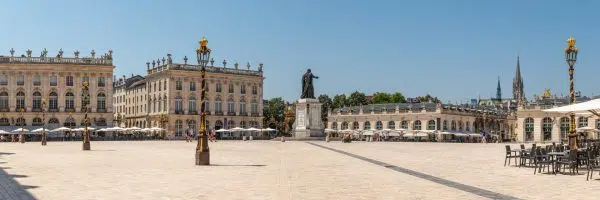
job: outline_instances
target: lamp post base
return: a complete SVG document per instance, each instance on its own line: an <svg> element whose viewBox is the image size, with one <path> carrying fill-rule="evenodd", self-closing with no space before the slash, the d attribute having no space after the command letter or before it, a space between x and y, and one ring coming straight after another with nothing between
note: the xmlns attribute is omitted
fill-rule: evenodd
<svg viewBox="0 0 600 200"><path fill-rule="evenodd" d="M195 158L195 164L198 165L210 165L210 151L196 151Z"/></svg>
<svg viewBox="0 0 600 200"><path fill-rule="evenodd" d="M41 144L42 146L46 146L47 145L47 141L45 137L43 137L42 140Z"/></svg>
<svg viewBox="0 0 600 200"><path fill-rule="evenodd" d="M87 151L85 150L90 150L91 149L90 142L85 142L84 141L82 150Z"/></svg>
<svg viewBox="0 0 600 200"><path fill-rule="evenodd" d="M577 134L569 134L568 137L569 137L568 144L570 149L572 150L576 150L578 149L577 138Z"/></svg>
<svg viewBox="0 0 600 200"><path fill-rule="evenodd" d="M20 134L22 135L19 135L19 142L21 143L25 143L25 140L24 135Z"/></svg>

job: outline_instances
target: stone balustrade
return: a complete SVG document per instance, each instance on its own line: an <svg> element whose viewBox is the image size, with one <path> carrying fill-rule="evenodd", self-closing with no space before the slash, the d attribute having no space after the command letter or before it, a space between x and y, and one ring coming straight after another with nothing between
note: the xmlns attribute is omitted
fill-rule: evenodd
<svg viewBox="0 0 600 200"><path fill-rule="evenodd" d="M92 65L105 65L112 66L112 59L100 58L79 58L45 57L0 57L0 64L4 63L27 64L69 64Z"/></svg>

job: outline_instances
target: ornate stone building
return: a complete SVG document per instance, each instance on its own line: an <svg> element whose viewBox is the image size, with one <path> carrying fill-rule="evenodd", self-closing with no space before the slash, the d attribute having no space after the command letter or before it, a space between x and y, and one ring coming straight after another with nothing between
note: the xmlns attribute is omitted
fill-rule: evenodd
<svg viewBox="0 0 600 200"><path fill-rule="evenodd" d="M84 81L89 82L90 105L89 116L91 126L98 127L105 127L112 123L113 119L112 98L106 98L112 96L112 74L115 67L112 63L112 50L97 58L95 51L91 51L90 57L79 57L79 51L74 51L74 57L66 58L61 48L56 56L49 57L45 48L39 57L32 57L32 51L27 49L26 54L19 56L14 56L15 51L11 49L10 56L0 56L0 129L10 131L23 126L31 130L44 125L50 129L64 126L73 128L84 125L82 103L82 86ZM42 115L42 108L45 112L45 120ZM44 107L42 102L46 103Z"/></svg>
<svg viewBox="0 0 600 200"><path fill-rule="evenodd" d="M200 119L199 113L201 84L200 75L200 65L188 63L187 56L183 58L183 63L175 63L170 53L167 57L146 63L147 76L133 76L129 78L121 78L115 81L115 106L118 110L115 114L122 127L161 127L167 129L166 136L170 138L181 138L186 132L197 133ZM260 128L262 123L263 97L263 65L258 63L258 69L253 70L248 62L244 70L236 62L232 68L227 68L227 61L223 61L221 66L216 66L213 59L207 68L207 92L206 96L207 126L209 130L227 129L237 127L248 128L253 127Z"/></svg>

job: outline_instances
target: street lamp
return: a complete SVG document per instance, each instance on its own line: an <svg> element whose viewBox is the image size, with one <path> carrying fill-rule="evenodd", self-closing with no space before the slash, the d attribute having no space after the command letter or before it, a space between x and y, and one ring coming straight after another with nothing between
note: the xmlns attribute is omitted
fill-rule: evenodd
<svg viewBox="0 0 600 200"><path fill-rule="evenodd" d="M25 124L23 120L21 123L20 121L21 125L21 130L19 136L19 142L21 143L25 143L24 132L24 126ZM25 120L24 119L23 115L25 110L26 109L22 108L20 110L20 118L21 116L20 120L21 119Z"/></svg>
<svg viewBox="0 0 600 200"><path fill-rule="evenodd" d="M91 149L90 142L90 134L88 128L89 119L88 118L88 108L90 95L89 94L89 83L86 81L83 82L82 95L83 101L82 105L82 109L84 109L84 126L83 141L83 145L82 150L86 151Z"/></svg>
<svg viewBox="0 0 600 200"><path fill-rule="evenodd" d="M45 112L46 100L44 99L43 98L41 106L42 116L42 126L41 141L41 145L43 146L47 145L47 141L45 129Z"/></svg>
<svg viewBox="0 0 600 200"><path fill-rule="evenodd" d="M208 145L208 137L206 127L205 99L206 87L206 67L210 59L211 49L207 47L208 40L203 37L200 41L200 47L196 50L197 56L197 61L201 68L201 93L200 100L201 98L200 115L200 122L199 137L196 149L195 156L195 165L210 165L210 153Z"/></svg>
<svg viewBox="0 0 600 200"><path fill-rule="evenodd" d="M578 50L575 46L576 41L573 37L569 37L567 41L567 48L564 49L565 53L565 57L566 61L569 66L568 73L569 71L570 88L569 86L570 98L570 104L574 104L576 100L575 98L574 83L574 66L576 62L577 58ZM578 149L577 140L577 135L575 129L575 113L571 111L570 116L570 123L568 139L570 149L575 151Z"/></svg>

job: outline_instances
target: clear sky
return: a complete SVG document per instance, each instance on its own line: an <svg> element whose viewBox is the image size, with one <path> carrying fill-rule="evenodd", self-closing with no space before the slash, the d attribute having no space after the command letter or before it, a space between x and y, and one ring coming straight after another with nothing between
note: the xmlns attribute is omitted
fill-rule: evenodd
<svg viewBox="0 0 600 200"><path fill-rule="evenodd" d="M207 36L214 57L219 63L226 58L230 66L237 61L242 67L249 61L255 69L258 62L263 62L265 71L265 98L281 96L290 101L300 96L300 77L308 67L321 78L315 82L315 94L349 93L358 90L366 93L399 91L410 97L429 93L447 102L495 95L497 80L499 75L504 97L512 96L512 85L517 53L520 57L526 95L542 94L544 88L550 88L553 93L567 93L568 78L563 49L569 36L574 36L580 49L576 70L576 87L586 95L600 95L600 88L596 87L600 61L600 1L587 0L575 1L554 0L506 1L457 0L417 1L391 0L387 1L323 0L284 1L280 0L231 0L209 1L192 0L146 1L127 0L101 1L79 1L73 0L37 1L21 0L17 1L3 1L0 5L0 54L8 55L11 47L21 54L30 47L37 56L42 48L48 48L50 55L55 55L59 48L63 48L69 57L76 48L86 55L93 49L100 53L113 49L116 68L115 75L145 74L145 61L164 57L170 51L176 60L181 60L184 55L194 58L194 50L200 37Z"/></svg>

